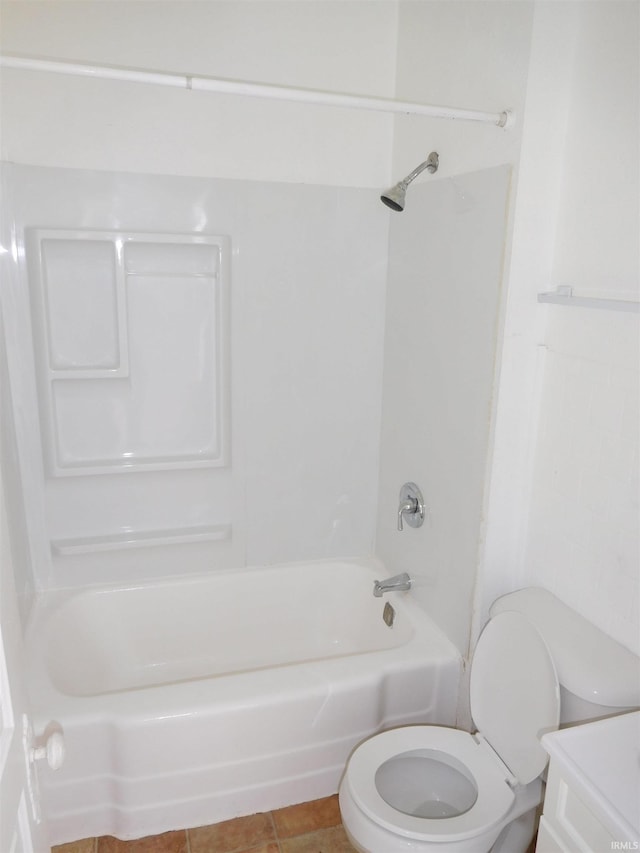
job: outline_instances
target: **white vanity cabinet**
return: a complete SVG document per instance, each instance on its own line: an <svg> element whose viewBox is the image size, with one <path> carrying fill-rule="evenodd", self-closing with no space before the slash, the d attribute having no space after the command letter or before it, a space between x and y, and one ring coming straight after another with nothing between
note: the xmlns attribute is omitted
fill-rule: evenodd
<svg viewBox="0 0 640 853"><path fill-rule="evenodd" d="M544 735L541 741L551 758L543 813L539 826L536 853L606 853L617 850L640 850L640 711Z"/></svg>
<svg viewBox="0 0 640 853"><path fill-rule="evenodd" d="M598 853L620 849L634 849L618 847L612 842L620 840L594 812L588 798L584 799L578 795L566 778L562 776L556 762L552 761L549 774L544 805L544 812L539 825L536 853L585 853L591 851Z"/></svg>

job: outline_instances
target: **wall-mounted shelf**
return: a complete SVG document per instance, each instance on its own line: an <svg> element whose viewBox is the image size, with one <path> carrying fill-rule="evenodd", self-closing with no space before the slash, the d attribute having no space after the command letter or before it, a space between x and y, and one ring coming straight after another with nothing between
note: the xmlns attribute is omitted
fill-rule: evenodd
<svg viewBox="0 0 640 853"><path fill-rule="evenodd" d="M617 311L632 313L640 313L640 302L636 301L598 297L575 296L571 287L563 286L554 291L539 293L537 297L539 303L545 303Z"/></svg>
<svg viewBox="0 0 640 853"><path fill-rule="evenodd" d="M229 540L231 536L231 524L219 524L182 528L147 531L126 531L116 534L101 536L54 540L50 541L52 553L57 556L69 556L144 547Z"/></svg>

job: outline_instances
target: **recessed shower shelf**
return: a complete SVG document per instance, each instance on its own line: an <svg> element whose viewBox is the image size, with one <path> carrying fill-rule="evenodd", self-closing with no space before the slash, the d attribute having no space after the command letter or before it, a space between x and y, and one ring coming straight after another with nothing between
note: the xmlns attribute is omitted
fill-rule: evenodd
<svg viewBox="0 0 640 853"><path fill-rule="evenodd" d="M545 303L579 307L594 308L602 310L609 310L633 313L640 313L640 302L636 301L601 297L591 297L574 295L572 287L559 287L556 291L544 292L538 294L537 298L539 303Z"/></svg>
<svg viewBox="0 0 640 853"><path fill-rule="evenodd" d="M43 442L48 476L55 478L208 467L227 467L229 430L228 315L230 240L228 236L197 233L135 232L116 230L27 228L27 249L33 268L33 299L31 307L37 342L37 367L43 391Z"/></svg>
<svg viewBox="0 0 640 853"><path fill-rule="evenodd" d="M182 528L146 531L126 531L116 534L102 536L52 540L51 545L52 553L57 556L69 556L109 551L146 547L205 542L223 541L231 539L231 524L219 524Z"/></svg>

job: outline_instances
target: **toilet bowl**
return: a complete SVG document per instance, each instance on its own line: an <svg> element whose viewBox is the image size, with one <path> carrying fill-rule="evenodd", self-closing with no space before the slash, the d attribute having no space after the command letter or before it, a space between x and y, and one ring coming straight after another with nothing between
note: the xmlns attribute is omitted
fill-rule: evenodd
<svg viewBox="0 0 640 853"><path fill-rule="evenodd" d="M500 763L486 742L461 731L425 725L401 728L382 733L365 742L354 754L340 791L340 806L345 827L352 843L357 849L374 853L394 853L398 851L454 851L458 853L476 853L489 850L506 824L535 808L541 798L541 782L538 778L527 786L512 788L510 773Z"/></svg>
<svg viewBox="0 0 640 853"><path fill-rule="evenodd" d="M534 811L541 799L541 775L548 759L538 740L542 733L557 728L559 717L559 687L552 659L539 633L521 613L504 612L491 619L478 641L471 670L470 691L471 711L480 733L474 735L454 729L429 725L408 726L377 734L357 747L348 763L338 792L343 824L353 846L363 853L398 853L402 851L468 853L487 853L498 840L504 841L510 826L517 835L520 825L518 821L528 815L533 827ZM516 853L521 844L511 837L501 849ZM529 841L522 840L523 851Z"/></svg>

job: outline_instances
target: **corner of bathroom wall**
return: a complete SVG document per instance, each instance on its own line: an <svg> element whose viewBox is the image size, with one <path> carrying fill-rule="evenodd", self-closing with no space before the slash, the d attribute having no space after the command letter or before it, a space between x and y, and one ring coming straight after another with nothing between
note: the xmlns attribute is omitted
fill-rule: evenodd
<svg viewBox="0 0 640 853"><path fill-rule="evenodd" d="M530 497L534 445L537 426L543 354L540 347L545 317L536 303L536 293L549 288L558 209L576 26L576 4L557 4L535 3L524 101L520 117L522 145L514 182L510 245L507 255L507 281L499 375L497 379L495 429L486 500L484 536L475 595L472 632L472 645L487 619L490 605L498 595L522 585L525 541Z"/></svg>
<svg viewBox="0 0 640 853"><path fill-rule="evenodd" d="M640 323L637 313L607 310L619 300L640 302L640 215L638 203L638 150L640 146L640 10L636 3L582 4L579 11L556 240L551 269L553 286L569 285L577 295L612 299L609 303L592 302L593 307L546 306L547 317L539 433L535 454L530 520L524 566L526 582L546 587L605 632L637 654L640 650L640 512L638 503L640 472Z"/></svg>
<svg viewBox="0 0 640 853"><path fill-rule="evenodd" d="M638 318L594 309L536 305L536 293L569 284L577 294L637 298L638 254L637 158L638 142L638 6L626 3L552 4L536 3L515 220L496 437L485 546L476 599L474 637L481 628L494 597L524 584L546 586L606 631L633 649L637 643L638 558L637 505L627 489L637 476L637 450L624 425L636 419ZM619 525L608 514L596 519L592 512L595 499L607 493L607 507L617 506L626 520L635 511L636 523ZM566 488L571 466L576 479L564 502L553 498L559 476ZM610 471L620 471L620 458L626 459L625 480L614 487ZM567 396L580 398L572 413L566 409ZM631 401L621 408L621 395Z"/></svg>

